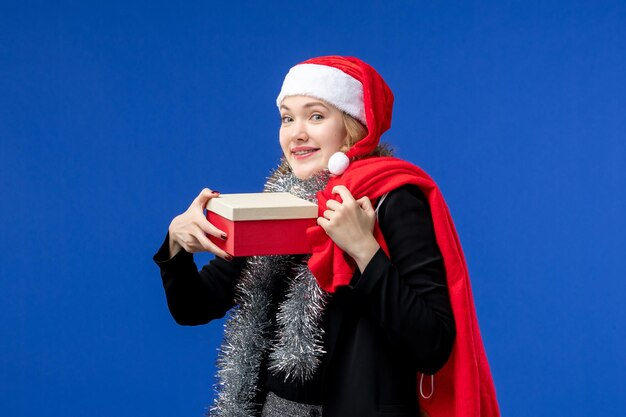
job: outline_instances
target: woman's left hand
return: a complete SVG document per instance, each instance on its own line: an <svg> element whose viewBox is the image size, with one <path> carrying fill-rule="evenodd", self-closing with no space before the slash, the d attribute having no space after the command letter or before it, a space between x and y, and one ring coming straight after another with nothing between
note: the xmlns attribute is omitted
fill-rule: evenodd
<svg viewBox="0 0 626 417"><path fill-rule="evenodd" d="M370 200L366 196L356 200L345 186L339 185L332 189L332 194L339 194L343 203L333 200L327 200L327 208L322 217L318 217L317 222L335 243L355 260L362 273L368 263L380 247L374 237L373 232L376 219L376 214Z"/></svg>

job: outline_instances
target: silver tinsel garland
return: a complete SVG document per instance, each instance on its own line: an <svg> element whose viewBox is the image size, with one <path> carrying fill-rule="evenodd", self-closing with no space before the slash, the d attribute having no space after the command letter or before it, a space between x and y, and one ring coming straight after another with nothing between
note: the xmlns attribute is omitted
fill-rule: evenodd
<svg viewBox="0 0 626 417"><path fill-rule="evenodd" d="M268 357L270 372L284 374L286 380L305 380L312 376L321 362L321 356L325 353L322 344L323 331L321 322L327 295L319 286L302 258L294 256L255 256L248 259L236 288L235 302L237 306L232 311L225 325L225 334L218 358L218 372L217 397L209 412L210 417L253 417L259 404L255 404L262 362ZM270 176L264 187L264 192L287 192L317 204L316 193L325 187L330 177L328 172L324 171L306 180L299 180L292 172L285 162ZM277 335L271 335L271 307L276 287L284 280L288 280L288 287L285 299L278 307L276 315Z"/></svg>

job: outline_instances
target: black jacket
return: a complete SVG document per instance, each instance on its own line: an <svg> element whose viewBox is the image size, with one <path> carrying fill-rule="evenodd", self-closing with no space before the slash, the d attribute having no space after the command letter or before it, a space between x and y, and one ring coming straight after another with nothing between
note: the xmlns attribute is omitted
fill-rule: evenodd
<svg viewBox="0 0 626 417"><path fill-rule="evenodd" d="M362 274L357 270L350 286L341 288L329 299L324 318L324 342L327 353L320 370L323 413L326 417L365 416L418 416L417 371L432 375L445 364L451 352L455 336L455 326L448 295L442 258L436 243L428 203L417 186L407 185L390 192L379 208L378 220L389 249L391 260L379 249ZM204 324L221 317L233 306L234 287L245 259L236 257L231 263L217 258L198 271L191 255L183 250L168 261L168 238L153 258L160 268L170 313L179 324L188 325ZM292 393L276 393L294 401L302 398L289 398Z"/></svg>

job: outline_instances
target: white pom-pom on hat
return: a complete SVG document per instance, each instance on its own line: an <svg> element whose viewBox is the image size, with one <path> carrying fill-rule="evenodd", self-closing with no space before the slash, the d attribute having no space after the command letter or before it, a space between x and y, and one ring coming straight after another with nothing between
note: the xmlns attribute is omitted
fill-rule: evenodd
<svg viewBox="0 0 626 417"><path fill-rule="evenodd" d="M328 169L331 174L336 175L340 175L344 173L348 167L350 163L350 161L346 154L342 152L335 152L330 158L328 162Z"/></svg>

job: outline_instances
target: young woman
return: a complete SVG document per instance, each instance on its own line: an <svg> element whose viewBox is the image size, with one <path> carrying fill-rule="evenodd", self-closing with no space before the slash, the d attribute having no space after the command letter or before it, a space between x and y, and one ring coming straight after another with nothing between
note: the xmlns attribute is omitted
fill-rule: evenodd
<svg viewBox="0 0 626 417"><path fill-rule="evenodd" d="M495 394L477 327L465 264L447 208L434 182L420 168L392 157L378 139L390 127L393 95L379 73L357 58L331 56L311 59L293 67L286 76L277 101L281 121L279 140L283 153L282 163L266 183L265 192L287 191L318 204L320 216L308 236L313 253L309 256L266 256L234 259L211 243L207 235L228 239L225 233L206 221L204 210L208 201L220 194L205 188L184 213L172 219L166 239L154 258L160 268L170 312L179 324L196 326L224 316L232 307L218 363L218 392L210 416L416 416L426 412L432 416L498 416ZM191 254L204 250L218 256L198 271Z"/></svg>

